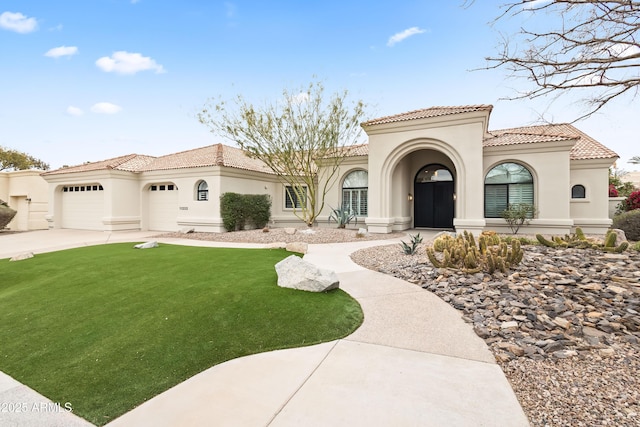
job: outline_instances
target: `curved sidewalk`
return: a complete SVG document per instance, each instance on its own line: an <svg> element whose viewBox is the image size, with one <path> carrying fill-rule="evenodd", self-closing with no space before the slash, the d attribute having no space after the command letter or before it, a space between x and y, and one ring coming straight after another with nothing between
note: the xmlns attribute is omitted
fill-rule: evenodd
<svg viewBox="0 0 640 427"><path fill-rule="evenodd" d="M351 262L349 254L358 248L394 242L379 241L337 244L311 245L305 259L317 265L337 271L343 289L359 301L365 314L364 324L347 338L313 346L263 353L235 359L213 367L155 397L112 422L107 426L296 426L300 425L319 426L529 426L528 422L508 382L485 344L462 319L457 311L432 294L404 281L364 269ZM161 239L161 242L218 246L213 242L198 242L182 239ZM132 240L141 240L137 234Z"/></svg>

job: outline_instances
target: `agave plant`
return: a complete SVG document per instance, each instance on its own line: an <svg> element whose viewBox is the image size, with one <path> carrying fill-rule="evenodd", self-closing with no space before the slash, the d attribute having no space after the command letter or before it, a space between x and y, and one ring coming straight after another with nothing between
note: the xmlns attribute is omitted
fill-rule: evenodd
<svg viewBox="0 0 640 427"><path fill-rule="evenodd" d="M331 208L332 212L329 216L328 222L331 223L332 220L335 220L339 228L344 228L353 220L355 220L355 224L357 224L357 218L356 214L349 209L339 208Z"/></svg>

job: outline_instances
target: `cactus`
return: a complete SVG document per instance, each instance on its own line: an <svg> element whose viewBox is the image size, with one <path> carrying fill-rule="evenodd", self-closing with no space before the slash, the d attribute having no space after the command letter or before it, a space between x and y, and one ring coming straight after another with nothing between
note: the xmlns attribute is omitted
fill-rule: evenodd
<svg viewBox="0 0 640 427"><path fill-rule="evenodd" d="M580 227L578 227L573 235L565 235L564 238L557 236L553 236L550 241L540 234L536 234L536 238L542 245L554 248L559 247L566 248L587 249L602 250L602 251L619 253L624 252L630 245L626 242L622 242L620 245L616 246L617 235L613 231L609 230L606 235L603 243L598 243L586 237Z"/></svg>
<svg viewBox="0 0 640 427"><path fill-rule="evenodd" d="M477 243L473 234L466 232L454 238L448 235L444 235L437 238L431 247L427 248L427 257L436 268L453 268L469 274L486 271L492 274L497 270L506 273L509 268L520 263L523 257L523 251L519 240L513 240L510 246L494 233L481 235ZM442 256L438 257L435 252L441 252Z"/></svg>
<svg viewBox="0 0 640 427"><path fill-rule="evenodd" d="M605 236L604 245L605 248L611 248L615 247L617 238L617 234L610 230L609 230Z"/></svg>

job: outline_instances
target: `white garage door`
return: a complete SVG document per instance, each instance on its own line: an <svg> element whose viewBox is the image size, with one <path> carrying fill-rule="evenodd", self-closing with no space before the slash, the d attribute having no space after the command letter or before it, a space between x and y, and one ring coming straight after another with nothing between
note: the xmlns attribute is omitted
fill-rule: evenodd
<svg viewBox="0 0 640 427"><path fill-rule="evenodd" d="M104 215L104 192L101 186L97 184L85 184L83 185L64 186L62 196L62 219L61 224L62 228L93 230L104 230L102 219Z"/></svg>
<svg viewBox="0 0 640 427"><path fill-rule="evenodd" d="M153 184L148 188L149 202L149 230L158 231L178 231L177 221L178 210L178 189L174 184L168 183L162 184Z"/></svg>

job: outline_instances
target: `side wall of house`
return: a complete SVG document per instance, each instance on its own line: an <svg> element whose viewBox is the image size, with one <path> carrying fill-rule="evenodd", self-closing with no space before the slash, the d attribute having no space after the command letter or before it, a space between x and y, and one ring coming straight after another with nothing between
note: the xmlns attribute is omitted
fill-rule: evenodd
<svg viewBox="0 0 640 427"><path fill-rule="evenodd" d="M569 191L571 199L570 205L571 213L571 217L574 221L574 227L581 227L585 233L598 234L604 234L611 224L611 220L609 216L608 177L611 162L607 160L571 160L570 187ZM575 198L571 197L571 190L575 185L580 185L584 187L585 191L584 198Z"/></svg>
<svg viewBox="0 0 640 427"><path fill-rule="evenodd" d="M34 170L20 171L4 172L0 173L0 198L9 204L10 207L17 211L17 214L7 227L12 230L21 231L47 229L48 225L45 217L48 209L48 199L47 182L39 175L44 171Z"/></svg>

